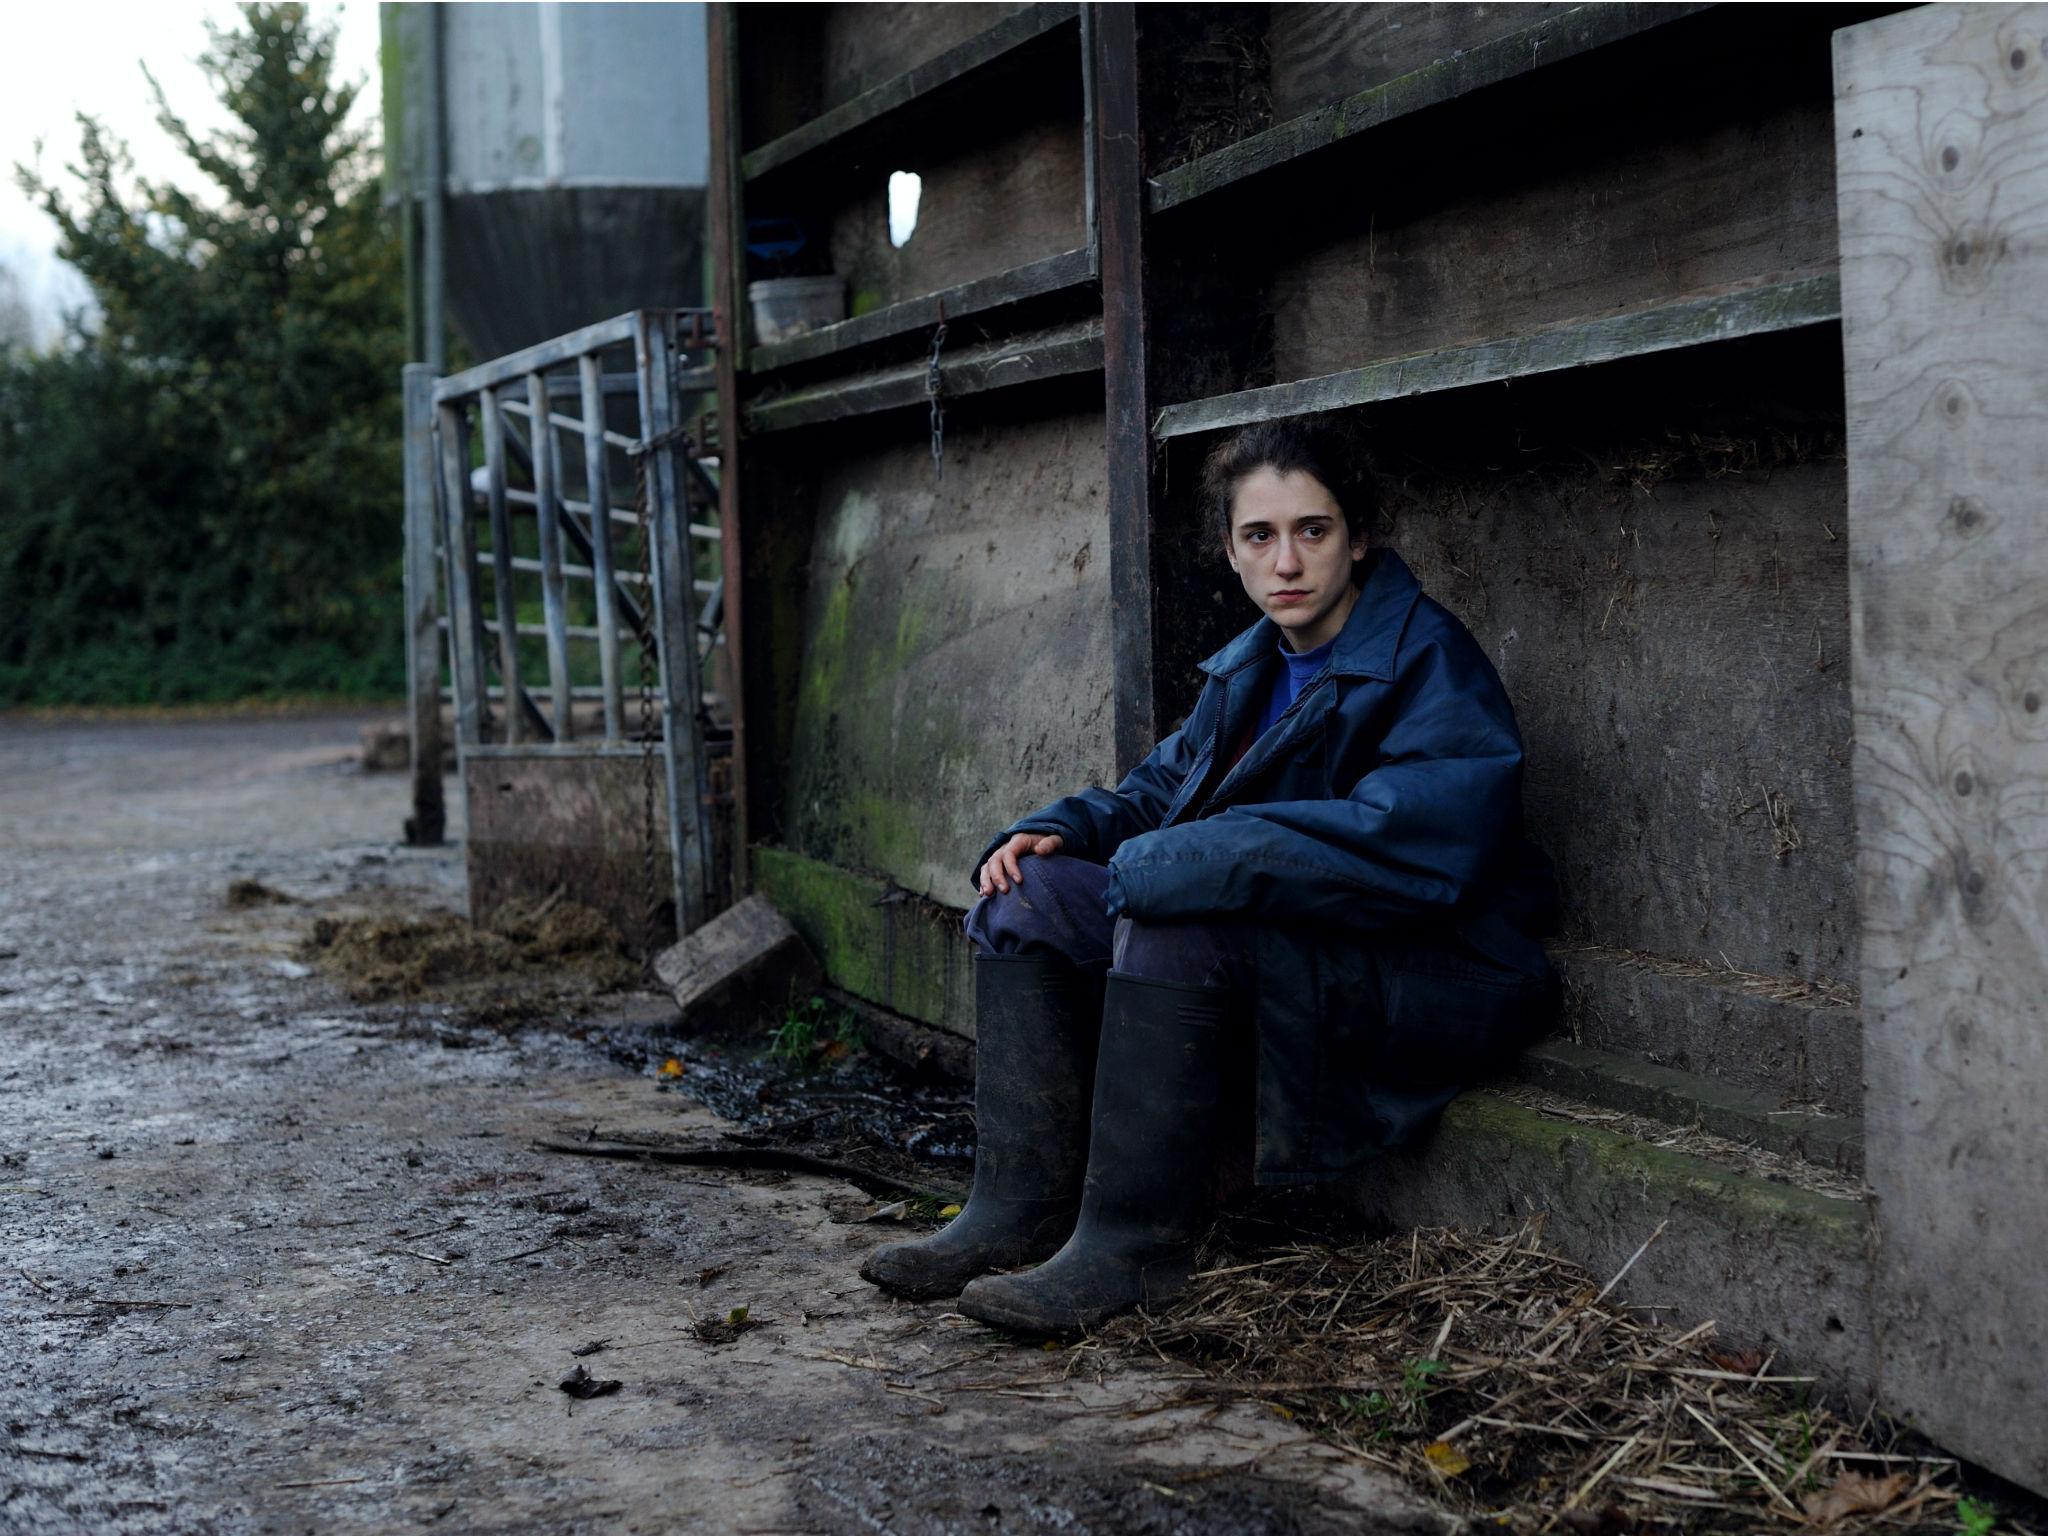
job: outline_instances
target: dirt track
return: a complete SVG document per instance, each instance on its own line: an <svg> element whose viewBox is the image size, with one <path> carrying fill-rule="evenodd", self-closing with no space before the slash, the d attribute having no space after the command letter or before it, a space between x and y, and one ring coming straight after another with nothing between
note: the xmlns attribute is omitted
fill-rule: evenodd
<svg viewBox="0 0 2048 1536"><path fill-rule="evenodd" d="M664 1009L644 996L506 1033L423 1005L353 1005L298 956L315 916L364 906L428 911L460 904L460 855L393 846L405 809L405 779L354 771L355 717L135 724L0 721L0 1473L0 1531L1018 1532L1412 1531L1444 1528L1408 1495L1254 1410L1146 1412L1175 1387L1156 1367L1007 1343L946 1311L883 1298L854 1275L861 1250L893 1233L859 1220L873 1202L832 1180L655 1169L539 1154L533 1139L588 1131L636 1136L715 1128L711 1113L656 1085ZM744 1305L761 1325L723 1346L699 1342L689 1326ZM244 876L286 892L292 904L229 910L223 892ZM557 1385L579 1363L618 1391L574 1402Z"/></svg>

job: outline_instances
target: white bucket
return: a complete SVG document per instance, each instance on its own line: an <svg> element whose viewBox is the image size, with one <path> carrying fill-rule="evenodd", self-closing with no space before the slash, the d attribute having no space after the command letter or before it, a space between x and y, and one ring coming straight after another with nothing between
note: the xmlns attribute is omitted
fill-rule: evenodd
<svg viewBox="0 0 2048 1536"><path fill-rule="evenodd" d="M785 340L824 325L846 318L845 279L830 274L757 280L748 284L747 292L754 319L756 342L763 345Z"/></svg>

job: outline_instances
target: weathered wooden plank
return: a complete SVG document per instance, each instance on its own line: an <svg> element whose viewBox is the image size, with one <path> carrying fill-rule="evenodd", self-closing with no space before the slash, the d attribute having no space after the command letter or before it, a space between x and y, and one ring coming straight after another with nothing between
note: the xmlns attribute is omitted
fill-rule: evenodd
<svg viewBox="0 0 2048 1536"><path fill-rule="evenodd" d="M844 150L852 137L942 89L969 84L972 76L1057 27L1072 23L1079 7L1071 3L1045 3L1008 15L935 57L923 61L745 155L740 163L744 177L751 182L827 149ZM871 13L865 20L870 27L878 27L884 18Z"/></svg>
<svg viewBox="0 0 2048 1536"><path fill-rule="evenodd" d="M1754 286L1833 274L1837 260L1828 81L1823 37L1794 35L1756 65L1737 92L1678 91L1654 106L1641 79L1677 52L1675 27L1643 41L1655 54L1628 77L1604 77L1599 95L1589 90L1596 59L1561 65L1583 87L1538 126L1498 144L1501 120L1535 107L1536 85L1526 82L1500 114L1466 116L1431 133L1419 119L1376 148L1402 167L1401 176L1367 175L1353 194L1307 211L1276 229L1266 283L1275 381L1321 376L1377 359L1467 344ZM1717 35L1699 78L1749 66L1725 57L1727 38ZM1616 134L1615 118L1662 110L1654 132Z"/></svg>
<svg viewBox="0 0 2048 1536"><path fill-rule="evenodd" d="M1395 0L1391 3L1370 3L1366 0L1311 0L1307 3L1276 3L1266 10L1266 49L1269 91L1276 119L1298 117L1375 85L1419 71L1436 62L1480 50L1505 35L1520 32L1573 11L1588 11L1596 7L1566 3L1438 3L1434 0Z"/></svg>
<svg viewBox="0 0 2048 1536"><path fill-rule="evenodd" d="M1255 421L1350 407L1829 322L1839 315L1839 289L1834 276L1815 276L1686 299L1634 313L1603 317L1536 333L1380 360L1347 371L1164 407L1157 414L1154 431L1161 439L1210 431Z"/></svg>
<svg viewBox="0 0 2048 1536"><path fill-rule="evenodd" d="M443 646L435 620L439 609L435 485L437 470L433 441L432 367L418 362L403 369L404 489L406 641L413 812L404 825L407 843L418 846L440 846L446 828L442 781L442 735L440 702Z"/></svg>
<svg viewBox="0 0 2048 1536"><path fill-rule="evenodd" d="M818 54L815 66L820 111L835 107L976 38L990 27L1033 7L1030 0L972 0L969 4L956 0L854 0L815 5Z"/></svg>
<svg viewBox="0 0 2048 1536"><path fill-rule="evenodd" d="M746 360L749 371L759 373L815 360L908 333L930 329L941 306L949 321L984 313L1024 300L1060 292L1086 284L1093 276L1089 250L1079 248L902 302L780 342L751 349Z"/></svg>
<svg viewBox="0 0 2048 1536"><path fill-rule="evenodd" d="M1628 1L1614 4L1558 6L1554 5L1274 6L1272 83L1275 126L1150 179L1147 203L1157 214L1261 174L1402 117L1623 39L1706 8L1706 4L1653 4ZM1321 12L1325 21L1344 13L1343 36L1355 36L1402 66L1391 78L1350 48L1311 48L1307 37L1321 37L1321 29L1290 30L1282 26L1282 12ZM1395 13L1425 13L1438 24L1424 29L1403 28ZM1333 80L1346 80L1340 100L1324 94ZM1450 40L1456 35L1469 39L1461 48Z"/></svg>
<svg viewBox="0 0 2048 1536"><path fill-rule="evenodd" d="M1097 319L958 351L941 359L945 393L949 398L990 391L1044 379L1099 370L1102 365L1102 323ZM808 387L750 402L745 410L746 427L752 432L769 432L928 403L926 365L922 362Z"/></svg>
<svg viewBox="0 0 2048 1536"><path fill-rule="evenodd" d="M545 629L554 739L566 741L574 734L567 639L568 611L561 555L559 488L561 458L554 428L537 433L534 460L535 493ZM538 373L526 376L531 421L548 420L546 380Z"/></svg>
<svg viewBox="0 0 2048 1536"><path fill-rule="evenodd" d="M2040 1111L2048 1076L2048 541L2042 537L2041 492L2048 469L2048 6L1925 5L1835 34L1844 326L1851 492L1850 541L1869 1176L1877 1192L1882 1399L1949 1449L2048 1494L2048 1275L2040 1260L2048 1218L2048 1122Z"/></svg>
<svg viewBox="0 0 2048 1536"><path fill-rule="evenodd" d="M814 992L823 978L817 961L786 918L764 897L755 895L738 902L654 958L653 967L658 980L676 999L684 1028L699 1028L716 1021L731 1026L744 1025L761 1016L778 1017Z"/></svg>
<svg viewBox="0 0 2048 1536"><path fill-rule="evenodd" d="M1097 182L1101 278L1109 573L1113 633L1111 690L1116 771L1120 776L1141 761L1156 743L1153 678L1156 582L1153 558L1152 478L1153 448L1149 433L1148 338L1143 169L1135 5L1118 3L1095 6L1090 25L1095 103L1092 143Z"/></svg>

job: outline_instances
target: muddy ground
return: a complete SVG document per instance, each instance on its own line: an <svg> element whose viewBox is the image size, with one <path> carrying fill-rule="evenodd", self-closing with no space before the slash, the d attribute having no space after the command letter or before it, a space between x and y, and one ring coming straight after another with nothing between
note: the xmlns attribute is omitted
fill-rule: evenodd
<svg viewBox="0 0 2048 1536"><path fill-rule="evenodd" d="M902 1229L862 1220L877 1202L848 1184L814 1176L647 1167L540 1153L539 1138L716 1134L724 1122L658 1077L670 1013L657 996L548 997L536 1018L401 1001L355 1002L305 958L314 924L353 912L428 913L460 905L459 854L394 846L407 807L405 778L357 771L357 716L138 723L0 720L0 1531L17 1532L1099 1532L1434 1531L1446 1527L1407 1492L1254 1408L1154 1410L1176 1390L1166 1365L1017 1345L947 1312L880 1296L854 1274L862 1251ZM691 1331L744 1307L751 1327L721 1345ZM576 1367L618 1388L578 1401L559 1386ZM227 903L235 880L256 880L291 900Z"/></svg>

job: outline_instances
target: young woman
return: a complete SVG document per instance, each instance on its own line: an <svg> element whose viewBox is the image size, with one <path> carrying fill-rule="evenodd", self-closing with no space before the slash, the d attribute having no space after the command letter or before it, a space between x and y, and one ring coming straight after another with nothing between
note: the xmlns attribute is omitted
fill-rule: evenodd
<svg viewBox="0 0 2048 1536"><path fill-rule="evenodd" d="M861 1270L874 1283L917 1298L961 1293L960 1310L992 1324L1041 1333L1079 1328L1184 1286L1211 1214L1221 1110L1250 1063L1255 1179L1264 1185L1319 1182L1426 1131L1450 1099L1552 1023L1560 989L1538 939L1553 921L1552 867L1521 830L1522 747L1512 708L1487 656L1457 619L1426 595L1395 551L1367 545L1377 488L1344 436L1309 419L1246 427L1210 455L1202 484L1226 558L1263 617L1202 664L1207 679L1191 716L1116 787L1071 794L1011 825L983 853L966 930L976 944L978 1145L972 1194L961 1214L936 1235L875 1250Z"/></svg>

